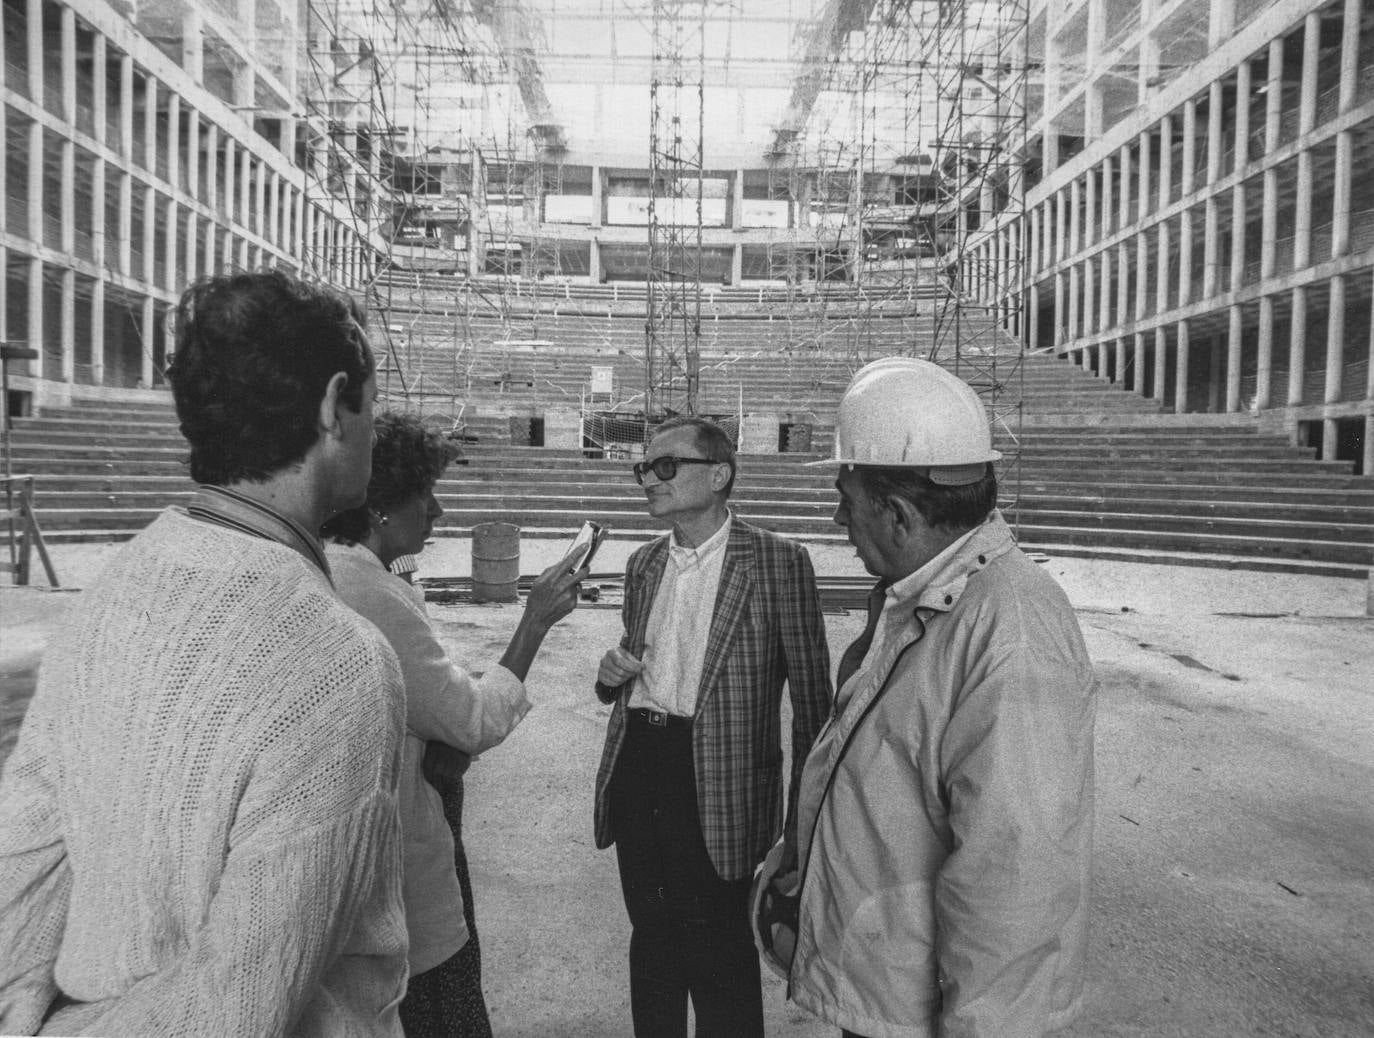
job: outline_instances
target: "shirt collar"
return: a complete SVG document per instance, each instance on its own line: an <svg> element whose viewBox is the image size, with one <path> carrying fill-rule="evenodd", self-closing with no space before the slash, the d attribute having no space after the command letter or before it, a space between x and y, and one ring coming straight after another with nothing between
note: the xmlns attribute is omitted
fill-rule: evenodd
<svg viewBox="0 0 1374 1038"><path fill-rule="evenodd" d="M191 517L279 543L297 552L320 571L332 583L332 576L320 540L299 523L262 503L226 487L200 484L186 511Z"/></svg>
<svg viewBox="0 0 1374 1038"><path fill-rule="evenodd" d="M698 564L723 551L728 540L733 517L728 515L726 519L717 530L705 541L693 548L678 544L675 530L671 531L669 537L669 557L677 567L682 568L694 564Z"/></svg>

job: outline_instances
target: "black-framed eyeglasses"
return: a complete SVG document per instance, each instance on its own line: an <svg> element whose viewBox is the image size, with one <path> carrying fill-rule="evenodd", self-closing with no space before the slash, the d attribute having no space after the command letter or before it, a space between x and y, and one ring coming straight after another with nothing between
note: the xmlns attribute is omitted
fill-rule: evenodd
<svg viewBox="0 0 1374 1038"><path fill-rule="evenodd" d="M645 474L651 470L656 478L663 482L671 481L677 474L678 466L684 464L701 464L708 465L717 463L710 459L685 457L661 456L649 462L640 462L633 465L633 473L638 484L643 485Z"/></svg>

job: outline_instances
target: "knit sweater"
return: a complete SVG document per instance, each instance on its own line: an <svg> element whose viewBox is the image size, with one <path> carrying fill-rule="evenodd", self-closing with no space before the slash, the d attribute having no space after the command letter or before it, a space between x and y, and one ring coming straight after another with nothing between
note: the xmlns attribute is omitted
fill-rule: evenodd
<svg viewBox="0 0 1374 1038"><path fill-rule="evenodd" d="M56 992L75 1002L44 1023L45 1034L400 1035L396 1006L405 988L405 949L397 795L405 704L397 663L381 634L338 601L325 575L281 544L191 519L176 509L165 512L118 555L54 635L17 745L0 785L0 1032L34 1034Z"/></svg>

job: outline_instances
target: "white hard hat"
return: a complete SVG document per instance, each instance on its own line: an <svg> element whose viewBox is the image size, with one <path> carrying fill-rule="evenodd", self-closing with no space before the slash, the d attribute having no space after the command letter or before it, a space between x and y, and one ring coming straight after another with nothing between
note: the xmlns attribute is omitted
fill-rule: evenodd
<svg viewBox="0 0 1374 1038"><path fill-rule="evenodd" d="M1002 458L992 447L990 426L984 409L973 389L953 374L931 362L908 357L888 357L874 361L856 373L842 397L836 422L834 456L822 464L928 468L931 481L951 485L966 485L983 477L986 463Z"/></svg>

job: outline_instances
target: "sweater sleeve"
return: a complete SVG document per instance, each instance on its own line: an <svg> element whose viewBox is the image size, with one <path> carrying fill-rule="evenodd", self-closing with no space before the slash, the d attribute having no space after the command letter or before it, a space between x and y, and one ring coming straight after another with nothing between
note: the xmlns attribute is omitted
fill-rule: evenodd
<svg viewBox="0 0 1374 1038"><path fill-rule="evenodd" d="M348 688L323 690L327 680L295 697L284 707L291 717L291 732L262 751L231 830L225 865L200 927L187 935L177 956L112 999L71 1006L52 1017L53 1032L158 1035L211 1034L245 1038L291 1034L309 1004L321 998L353 1002L369 1015L400 999L404 970L386 971L384 957L405 951L400 899L401 844L396 796L401 730L399 674L378 642L355 649L333 675L346 671L355 677ZM375 970L341 974L338 965L349 956L370 953Z"/></svg>
<svg viewBox="0 0 1374 1038"><path fill-rule="evenodd" d="M423 604L422 592L391 576L380 575L381 587L355 601L355 608L382 631L399 658L407 697L407 729L421 739L440 741L469 754L478 754L504 741L531 708L524 684L510 671L496 664L476 678L450 659L435 634Z"/></svg>
<svg viewBox="0 0 1374 1038"><path fill-rule="evenodd" d="M61 828L57 799L57 754L54 748L52 717L45 696L32 702L15 749L0 780L0 950L0 1034L34 1034L57 991L54 969L62 939L71 891L71 872Z"/></svg>

